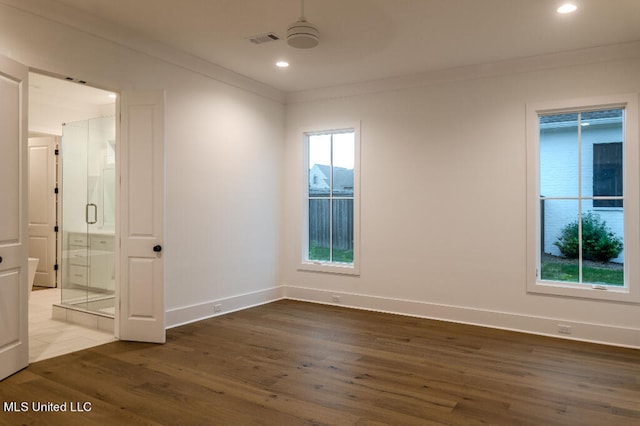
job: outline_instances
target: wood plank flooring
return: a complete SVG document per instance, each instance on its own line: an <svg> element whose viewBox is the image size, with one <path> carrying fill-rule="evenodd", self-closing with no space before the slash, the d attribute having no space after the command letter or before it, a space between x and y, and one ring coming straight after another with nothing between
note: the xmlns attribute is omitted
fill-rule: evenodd
<svg viewBox="0 0 640 426"><path fill-rule="evenodd" d="M284 300L168 330L166 345L116 342L32 364L26 369L0 382L1 424L65 424L268 425L458 425L477 424L534 425L640 425L640 350L617 348L435 321ZM33 402L65 404L66 412L33 412ZM27 412L8 412L6 404L13 401L30 405Z"/></svg>

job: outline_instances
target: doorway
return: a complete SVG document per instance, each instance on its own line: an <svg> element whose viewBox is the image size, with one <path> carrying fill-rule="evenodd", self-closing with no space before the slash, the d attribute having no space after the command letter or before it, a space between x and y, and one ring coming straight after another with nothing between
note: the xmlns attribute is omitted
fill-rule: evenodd
<svg viewBox="0 0 640 426"><path fill-rule="evenodd" d="M113 93L91 87L76 81L60 79L37 73L29 72L29 187L30 191L29 240L29 257L38 259L37 273L29 299L29 321L30 361L39 360L114 340L115 248L115 147L116 135L115 122L116 98ZM42 237L49 230L54 237ZM96 310L100 315L90 315L91 309ZM67 311L66 307L73 307L74 311Z"/></svg>
<svg viewBox="0 0 640 426"><path fill-rule="evenodd" d="M29 208L28 225L29 247L29 284L34 288L54 288L58 286L58 260L59 254L58 223L59 213L58 168L58 157L60 138L55 136L28 137L28 155L29 181L28 188Z"/></svg>

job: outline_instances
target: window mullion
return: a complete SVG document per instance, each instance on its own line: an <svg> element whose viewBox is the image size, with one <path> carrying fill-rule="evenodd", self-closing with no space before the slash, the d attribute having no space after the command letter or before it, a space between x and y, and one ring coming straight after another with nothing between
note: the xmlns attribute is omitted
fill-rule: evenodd
<svg viewBox="0 0 640 426"><path fill-rule="evenodd" d="M583 239L582 216L582 197L583 193L582 188L583 183L582 180L582 127L581 123L582 117L582 113L578 113L577 125L578 129L577 141L578 143L578 282L583 284Z"/></svg>
<svg viewBox="0 0 640 426"><path fill-rule="evenodd" d="M329 259L332 264L334 260L333 251L333 191L334 193L333 178L334 172L333 143L334 136L332 133L330 136L330 166L329 175L330 173L329 182Z"/></svg>

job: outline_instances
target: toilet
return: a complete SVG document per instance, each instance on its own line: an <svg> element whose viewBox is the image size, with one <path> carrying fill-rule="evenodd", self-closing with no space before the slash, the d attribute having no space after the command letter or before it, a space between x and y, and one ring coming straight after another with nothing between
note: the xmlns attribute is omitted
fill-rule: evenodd
<svg viewBox="0 0 640 426"><path fill-rule="evenodd" d="M31 292L33 289L34 280L36 271L39 260L38 258L30 258L32 257L28 258L28 276L29 294L30 297Z"/></svg>

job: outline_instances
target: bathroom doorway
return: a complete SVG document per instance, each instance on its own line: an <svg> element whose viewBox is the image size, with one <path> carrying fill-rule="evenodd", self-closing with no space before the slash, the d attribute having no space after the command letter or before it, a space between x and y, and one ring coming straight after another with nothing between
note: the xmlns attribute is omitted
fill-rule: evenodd
<svg viewBox="0 0 640 426"><path fill-rule="evenodd" d="M116 132L115 124L116 96L110 92L94 88L73 79L61 79L38 73L29 72L29 226L30 232L29 257L38 259L37 270L31 289L29 316L30 361L37 360L77 350L114 339L115 249L115 154ZM47 238L42 236L49 231Z"/></svg>

